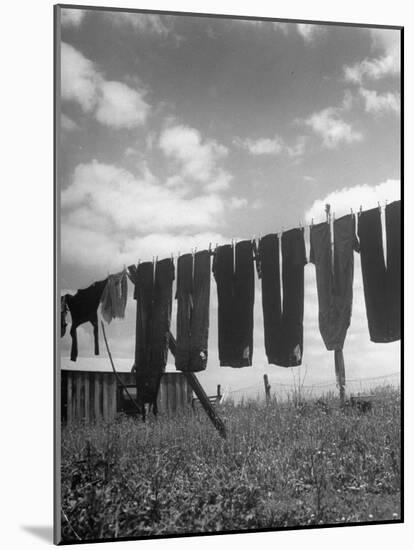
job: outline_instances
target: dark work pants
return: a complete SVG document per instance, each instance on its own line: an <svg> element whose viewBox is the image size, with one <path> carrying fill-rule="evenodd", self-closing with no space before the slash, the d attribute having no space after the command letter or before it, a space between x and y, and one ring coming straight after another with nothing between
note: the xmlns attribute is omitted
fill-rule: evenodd
<svg viewBox="0 0 414 550"><path fill-rule="evenodd" d="M208 349L209 315L210 287L210 251L201 251L196 253L194 257L190 254L185 254L178 259L177 266L177 342L175 361L177 370L189 372L198 372L203 370L207 367Z"/></svg>
<svg viewBox="0 0 414 550"><path fill-rule="evenodd" d="M137 338L136 365L137 371L144 372L153 375L163 374L167 362L169 334L171 320L172 298L172 285L174 278L174 265L172 259L165 259L156 263L154 276L152 262L145 262L138 265L135 286L134 297L137 301Z"/></svg>
<svg viewBox="0 0 414 550"><path fill-rule="evenodd" d="M267 235L260 240L259 247L259 253L261 265L262 291L262 301L264 321L265 348L269 363L287 367L301 365L303 350L303 321L304 299L304 267L306 263L306 256L303 229L293 229L282 234L282 273L283 295L283 310L281 304L279 245L279 237L275 234Z"/></svg>
<svg viewBox="0 0 414 550"><path fill-rule="evenodd" d="M342 350L350 322L352 310L354 262L353 253L357 246L355 231L355 219L352 214L338 219L334 223L334 257L332 263L331 233L328 223L322 223L311 227L310 232L311 249L310 260L315 263L319 310L319 326L321 335L328 350Z"/></svg>
<svg viewBox="0 0 414 550"><path fill-rule="evenodd" d="M233 247L229 245L217 247L213 265L213 270L217 285L218 301L218 325L219 357L221 366L229 366L238 368L252 365L253 338L254 278L253 251L251 241L241 241L235 245L235 261L233 261Z"/></svg>
<svg viewBox="0 0 414 550"><path fill-rule="evenodd" d="M376 343L383 343L395 341L400 339L401 295L401 247L400 200L386 206L385 214L387 249L387 266L385 262L382 237L381 214L379 208L371 209L360 213L358 217L358 233L360 244L361 263L366 309L370 339Z"/></svg>

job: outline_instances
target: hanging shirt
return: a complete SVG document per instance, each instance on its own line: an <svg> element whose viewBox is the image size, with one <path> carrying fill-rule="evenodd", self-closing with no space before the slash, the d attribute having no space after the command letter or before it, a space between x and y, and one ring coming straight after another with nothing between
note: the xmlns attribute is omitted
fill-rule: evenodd
<svg viewBox="0 0 414 550"><path fill-rule="evenodd" d="M385 220L387 251L387 265L385 262L382 233L381 212L379 208L369 209L358 214L358 234L360 242L361 265L368 327L371 341L378 343L394 342L400 338L401 302L401 236L400 201L396 201L386 206L385 213Z"/></svg>
<svg viewBox="0 0 414 550"><path fill-rule="evenodd" d="M113 318L124 318L127 299L128 288L127 287L127 277L126 270L124 270L118 274L110 275L108 276L107 283L101 297L101 313L106 322L110 323Z"/></svg>
<svg viewBox="0 0 414 550"><path fill-rule="evenodd" d="M75 295L66 294L65 297L67 305L71 314L72 322L70 333L72 338L71 355L71 360L76 361L78 353L77 338L77 334L76 330L78 326L89 321L93 325L94 335L94 348L95 355L99 355L98 324L97 312L101 297L108 279L105 280L93 283L92 285L85 289L78 290Z"/></svg>
<svg viewBox="0 0 414 550"><path fill-rule="evenodd" d="M354 261L353 254L354 250L358 250L358 245L355 234L355 219L353 215L348 215L334 221L334 250L332 259L331 235L330 228L327 222L311 226L310 231L311 248L310 253L310 262L315 263L319 310L319 329L327 350L342 350L352 314Z"/></svg>
<svg viewBox="0 0 414 550"><path fill-rule="evenodd" d="M224 245L217 248L213 263L213 272L217 284L218 306L218 337L220 365L238 368L252 365L253 343L253 337L254 279L253 249L251 241L242 241L237 243L234 250L233 245Z"/></svg>
<svg viewBox="0 0 414 550"><path fill-rule="evenodd" d="M199 251L194 255L186 254L179 257L177 264L177 330L175 363L178 370L189 372L198 372L203 370L207 367L208 349L209 315L210 289L210 251Z"/></svg>

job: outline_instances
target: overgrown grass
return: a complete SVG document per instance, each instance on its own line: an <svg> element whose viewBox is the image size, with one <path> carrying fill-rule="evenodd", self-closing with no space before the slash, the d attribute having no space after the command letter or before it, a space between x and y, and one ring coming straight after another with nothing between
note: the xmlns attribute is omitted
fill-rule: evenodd
<svg viewBox="0 0 414 550"><path fill-rule="evenodd" d="M64 541L171 534L282 527L400 519L400 394L391 388L376 391L377 400L372 411L364 414L352 408L341 411L332 396L325 399L326 407L321 407L314 401L285 403L250 401L238 406L230 403L220 408L220 414L227 426L228 439L221 439L203 412L182 414L172 418L150 419L146 424L134 419L125 417L111 424L91 426L74 425L62 429L62 534Z"/></svg>

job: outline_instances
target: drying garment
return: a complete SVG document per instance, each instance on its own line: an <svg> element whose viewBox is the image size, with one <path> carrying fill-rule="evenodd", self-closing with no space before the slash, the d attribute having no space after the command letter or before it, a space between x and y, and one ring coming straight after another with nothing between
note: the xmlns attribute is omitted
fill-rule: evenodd
<svg viewBox="0 0 414 550"><path fill-rule="evenodd" d="M137 372L146 376L157 376L163 373L167 364L168 348L172 303L172 285L174 278L174 265L172 259L165 259L155 263L155 276L153 262L145 262L138 265L136 273L134 297L137 301L137 321L136 325L137 337L136 363Z"/></svg>
<svg viewBox="0 0 414 550"><path fill-rule="evenodd" d="M400 339L401 301L401 239L400 200L386 206L385 213L385 223L387 246L387 265L385 264L380 209L376 208L361 212L358 216L358 233L360 244L361 263L366 311L371 342L380 343L392 342Z"/></svg>
<svg viewBox="0 0 414 550"><path fill-rule="evenodd" d="M68 305L67 307L66 296L68 295L63 295L65 296L61 296L61 337L65 336L66 331L67 323L66 319L68 311Z"/></svg>
<svg viewBox="0 0 414 550"><path fill-rule="evenodd" d="M108 279L105 280L97 282L85 289L78 290L75 295L65 295L67 305L71 314L72 321L70 333L72 338L71 355L71 360L76 361L78 353L77 336L77 327L84 323L89 322L93 325L94 335L94 348L95 355L99 355L98 324L97 312L101 297Z"/></svg>
<svg viewBox="0 0 414 550"><path fill-rule="evenodd" d="M220 365L238 368L252 365L253 343L254 278L253 250L251 241L241 241L235 245L235 263L233 259L234 249L232 245L224 245L217 248L213 263L213 272L217 284L218 306L218 340Z"/></svg>
<svg viewBox="0 0 414 550"><path fill-rule="evenodd" d="M282 264L283 308L281 300L279 247L279 239L277 234L270 234L260 239L259 246L262 286L262 302L264 322L265 349L269 363L285 367L299 366L302 362L303 348L304 279L304 267L307 263L303 229L296 228L283 233L281 238Z"/></svg>
<svg viewBox="0 0 414 550"><path fill-rule="evenodd" d="M209 313L210 291L210 251L199 251L195 255L187 254L179 257L177 264L177 330L175 363L178 370L189 372L198 372L206 369L208 354Z"/></svg>
<svg viewBox="0 0 414 550"><path fill-rule="evenodd" d="M334 250L332 259L331 233L329 224L325 222L310 227L310 261L315 264L319 311L319 329L327 350L341 350L343 347L352 312L354 260L353 255L354 250L358 250L358 245L355 233L355 215L348 215L334 221Z"/></svg>
<svg viewBox="0 0 414 550"><path fill-rule="evenodd" d="M107 283L101 297L101 313L106 322L110 323L113 318L124 318L127 299L128 288L127 287L127 275L126 270L124 270L118 274L110 275L108 276Z"/></svg>

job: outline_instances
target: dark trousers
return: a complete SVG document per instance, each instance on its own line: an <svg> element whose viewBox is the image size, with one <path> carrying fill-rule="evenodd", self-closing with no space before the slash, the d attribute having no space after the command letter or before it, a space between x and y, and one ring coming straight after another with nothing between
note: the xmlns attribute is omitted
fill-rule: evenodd
<svg viewBox="0 0 414 550"><path fill-rule="evenodd" d="M137 319L136 328L137 334L136 365L137 372L142 372L154 375L163 374L167 362L169 334L171 320L172 298L172 286L174 278L174 265L172 259L165 259L156 263L154 275L152 262L145 262L137 266L134 297L137 301Z"/></svg>
<svg viewBox="0 0 414 550"><path fill-rule="evenodd" d="M178 370L189 372L198 372L203 370L207 367L208 349L209 317L210 287L210 251L199 251L193 257L190 253L179 257L177 264L177 331L175 363Z"/></svg>
<svg viewBox="0 0 414 550"><path fill-rule="evenodd" d="M353 215L348 215L334 221L334 243L333 262L332 257L331 236L329 224L323 223L312 226L310 230L310 238L311 244L310 261L315 263L319 310L319 329L327 350L341 350L343 347L352 312L354 262L353 253L358 247L355 232L355 219Z"/></svg>
<svg viewBox="0 0 414 550"><path fill-rule="evenodd" d="M234 250L233 245L225 245L217 248L213 264L213 270L217 285L218 301L218 340L220 365L238 368L252 365L253 343L254 278L253 250L251 241L242 241L237 243ZM232 257L235 253L235 261Z"/></svg>
<svg viewBox="0 0 414 550"><path fill-rule="evenodd" d="M259 253L262 283L262 302L264 321L265 349L269 363L287 367L301 365L303 350L303 322L304 300L304 267L306 263L306 256L303 229L294 229L283 233L281 241L282 247L282 273L283 295L283 309L281 302L279 244L279 237L275 234L266 235L259 241Z"/></svg>
<svg viewBox="0 0 414 550"><path fill-rule="evenodd" d="M385 262L382 237L381 214L379 208L371 209L360 213L358 217L358 233L360 244L361 264L367 317L370 336L371 341L378 343L392 342L400 339L401 301L401 239L400 200L386 206L385 217L387 248L387 266Z"/></svg>

